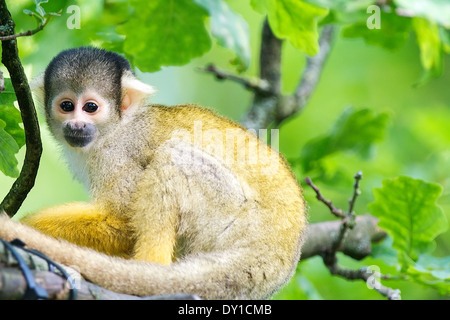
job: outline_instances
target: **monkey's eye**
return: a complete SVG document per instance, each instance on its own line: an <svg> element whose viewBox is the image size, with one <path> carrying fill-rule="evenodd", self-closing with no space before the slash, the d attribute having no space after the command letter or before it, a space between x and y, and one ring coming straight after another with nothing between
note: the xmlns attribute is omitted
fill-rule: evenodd
<svg viewBox="0 0 450 320"><path fill-rule="evenodd" d="M74 110L75 108L73 103L69 101L64 101L60 104L60 108L65 112L70 112Z"/></svg>
<svg viewBox="0 0 450 320"><path fill-rule="evenodd" d="M95 103L91 102L89 102L85 104L83 108L84 111L89 113L93 113L93 112L97 111L98 107Z"/></svg>

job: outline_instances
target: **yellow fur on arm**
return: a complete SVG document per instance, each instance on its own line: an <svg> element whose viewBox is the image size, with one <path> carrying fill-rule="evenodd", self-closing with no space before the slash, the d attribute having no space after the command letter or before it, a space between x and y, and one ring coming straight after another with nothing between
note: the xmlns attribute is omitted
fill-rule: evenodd
<svg viewBox="0 0 450 320"><path fill-rule="evenodd" d="M116 255L125 257L129 257L134 243L133 237L129 229L125 218L120 218L111 214L104 208L88 203L72 203L49 208L27 216L20 221L46 234L57 238L64 239L77 245L91 248L109 255Z"/></svg>
<svg viewBox="0 0 450 320"><path fill-rule="evenodd" d="M172 228L167 228L164 230L161 229L156 235L154 232L145 233L145 229L143 230L144 232L140 235L135 247L134 252L133 259L136 260L154 262L165 265L170 265L174 258L174 251L176 240L176 231L175 226Z"/></svg>

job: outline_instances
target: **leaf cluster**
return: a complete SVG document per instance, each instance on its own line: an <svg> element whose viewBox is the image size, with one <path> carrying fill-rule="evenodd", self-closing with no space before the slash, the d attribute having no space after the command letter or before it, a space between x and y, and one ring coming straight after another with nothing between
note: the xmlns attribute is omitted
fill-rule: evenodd
<svg viewBox="0 0 450 320"><path fill-rule="evenodd" d="M19 173L17 166L18 162L14 156L25 143L25 137L24 130L19 125L22 121L20 113L18 109L14 105L16 98L10 79L6 78L5 81L5 90L0 95L0 170L5 174L12 177L17 177Z"/></svg>
<svg viewBox="0 0 450 320"><path fill-rule="evenodd" d="M431 183L405 176L400 176L396 178L384 180L381 188L374 189L375 201L369 205L369 212L380 219L379 226L388 232L392 240L392 248L396 250L398 258L395 264L399 267L401 273L422 284L437 288L441 294L450 294L450 256L441 258L435 257L430 254L435 247L435 238L448 230L448 221L441 208L436 203L443 189L437 184Z"/></svg>

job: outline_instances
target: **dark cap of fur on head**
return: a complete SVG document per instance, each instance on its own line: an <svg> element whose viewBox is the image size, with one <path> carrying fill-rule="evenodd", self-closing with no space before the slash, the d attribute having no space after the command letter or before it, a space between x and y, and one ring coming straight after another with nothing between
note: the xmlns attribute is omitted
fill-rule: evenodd
<svg viewBox="0 0 450 320"><path fill-rule="evenodd" d="M63 51L52 60L46 69L44 77L45 95L45 106L49 103L49 93L68 89L74 91L76 94L84 92L88 88L93 89L106 98L110 98L112 103L116 104L119 109L122 92L117 88L121 88L121 83L122 75L127 71L132 72L131 67L128 60L116 53L93 47L81 47Z"/></svg>

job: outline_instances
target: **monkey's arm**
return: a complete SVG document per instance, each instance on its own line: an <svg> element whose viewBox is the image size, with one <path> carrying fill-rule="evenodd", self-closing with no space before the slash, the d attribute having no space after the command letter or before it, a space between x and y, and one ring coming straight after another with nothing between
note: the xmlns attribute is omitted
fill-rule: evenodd
<svg viewBox="0 0 450 320"><path fill-rule="evenodd" d="M85 246L110 255L116 255L124 257L129 257L131 253L134 243L131 231L127 224L127 220L112 214L101 206L89 203L70 203L59 206L48 208L27 216L20 221L46 234L54 237L63 239L81 246Z"/></svg>
<svg viewBox="0 0 450 320"><path fill-rule="evenodd" d="M173 183L179 183L176 178L167 178L167 176L173 177L174 173L170 170L170 166L166 165L158 170L151 166L148 167L143 174L134 194L134 199L130 205L130 224L136 235L136 241L133 254L133 259L138 260L154 262L166 265L170 265L173 261L177 230L179 222L179 211L175 204L175 200L168 190L170 190Z"/></svg>

